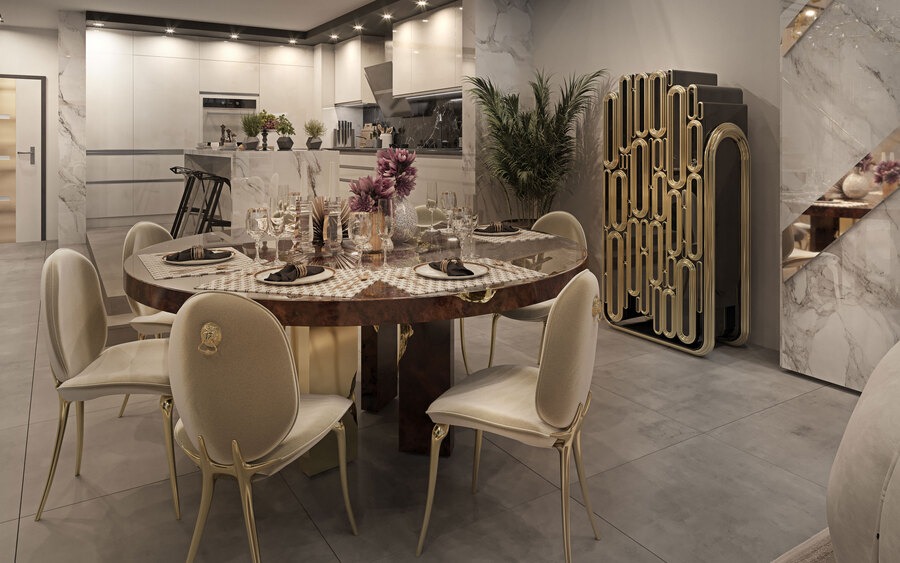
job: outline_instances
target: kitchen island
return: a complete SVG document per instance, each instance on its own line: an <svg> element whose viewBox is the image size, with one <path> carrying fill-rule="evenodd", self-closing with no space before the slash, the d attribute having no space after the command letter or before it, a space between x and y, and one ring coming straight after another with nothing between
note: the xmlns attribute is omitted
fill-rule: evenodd
<svg viewBox="0 0 900 563"><path fill-rule="evenodd" d="M230 179L231 193L223 193L220 202L220 213L223 219L230 219L234 232L243 232L246 210L252 207L268 206L270 197L276 194L279 185L286 185L290 191L311 195L336 195L338 170L340 159L339 153L325 150L255 151L204 149L186 149L184 156L184 167L199 170Z"/></svg>

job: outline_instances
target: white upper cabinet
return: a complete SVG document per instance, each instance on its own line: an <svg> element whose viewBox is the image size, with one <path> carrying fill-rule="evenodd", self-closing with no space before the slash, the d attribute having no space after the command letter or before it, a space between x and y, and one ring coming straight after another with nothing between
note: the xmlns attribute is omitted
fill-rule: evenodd
<svg viewBox="0 0 900 563"><path fill-rule="evenodd" d="M335 70L335 103L375 103L375 99L364 74L364 68L384 62L384 40L380 38L360 36L336 44L334 52Z"/></svg>
<svg viewBox="0 0 900 563"><path fill-rule="evenodd" d="M394 25L393 58L393 92L395 96L419 94L460 88L462 76L462 14L460 2L446 7Z"/></svg>

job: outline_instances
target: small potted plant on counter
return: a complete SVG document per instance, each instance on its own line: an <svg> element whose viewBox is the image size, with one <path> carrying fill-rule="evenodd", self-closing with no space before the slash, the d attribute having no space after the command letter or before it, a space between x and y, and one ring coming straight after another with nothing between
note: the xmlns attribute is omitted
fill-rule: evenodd
<svg viewBox="0 0 900 563"><path fill-rule="evenodd" d="M289 136L296 133L294 127L289 119L284 114L280 114L276 119L275 127L276 131L280 136L277 141L278 150L283 151L291 150L295 141Z"/></svg>
<svg viewBox="0 0 900 563"><path fill-rule="evenodd" d="M262 132L262 150L264 151L268 150L267 138L268 132L276 129L277 125L277 118L272 114L263 109L258 115Z"/></svg>
<svg viewBox="0 0 900 563"><path fill-rule="evenodd" d="M322 121L315 119L310 119L304 123L304 130L308 137L306 145L309 150L316 150L320 149L322 142L321 136L325 131L325 126Z"/></svg>
<svg viewBox="0 0 900 563"><path fill-rule="evenodd" d="M261 123L257 114L249 114L242 116L241 121L242 129L247 137L242 144L243 149L253 151L257 150L259 142L258 136L261 130Z"/></svg>

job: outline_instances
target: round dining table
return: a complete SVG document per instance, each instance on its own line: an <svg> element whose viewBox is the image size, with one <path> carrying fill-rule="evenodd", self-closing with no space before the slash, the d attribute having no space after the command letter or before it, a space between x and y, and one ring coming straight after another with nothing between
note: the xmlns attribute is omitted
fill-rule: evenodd
<svg viewBox="0 0 900 563"><path fill-rule="evenodd" d="M474 237L474 257L470 261L511 275L524 269L540 273L535 276L493 284L486 275L483 283L473 279L465 290L440 288L440 284L431 284L427 293L408 292L378 275L380 268L406 268L459 255L458 243L451 237L440 238L427 248L400 244L387 254L387 265L359 276L374 278L373 282L351 297L277 295L266 293L241 293L268 308L286 327L361 327L360 399L363 410L378 411L399 395L399 450L427 454L433 425L425 412L430 403L454 384L454 319L503 312L554 298L572 277L587 266L587 249L565 238L546 235L540 238L527 231L512 237ZM136 301L157 309L176 313L182 304L209 282L235 273L220 273L156 280L139 255L177 252L199 244L211 249L232 248L240 252L244 246L217 232L170 240L141 250L123 261L125 293ZM345 268L353 252L352 246L330 252L318 249L301 257L304 262ZM443 441L442 454L449 455L453 448L452 435ZM245 274L250 275L261 266L247 266Z"/></svg>

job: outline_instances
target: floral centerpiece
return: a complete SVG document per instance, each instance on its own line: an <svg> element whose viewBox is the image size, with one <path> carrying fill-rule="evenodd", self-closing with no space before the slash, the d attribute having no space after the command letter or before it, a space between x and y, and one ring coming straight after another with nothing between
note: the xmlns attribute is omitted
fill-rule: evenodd
<svg viewBox="0 0 900 563"><path fill-rule="evenodd" d="M378 201L382 199L390 199L395 193L395 187L392 179L379 176L372 178L372 176L366 176L350 182L350 190L352 194L349 199L349 207L351 211L358 212L374 212L378 210Z"/></svg>
<svg viewBox="0 0 900 563"><path fill-rule="evenodd" d="M407 149L397 148L381 149L377 154L376 174L380 177L392 180L394 184L395 196L393 219L393 239L399 242L410 241L416 237L418 231L417 222L417 215L414 207L406 199L416 187L417 168L413 164L416 158L416 153Z"/></svg>
<svg viewBox="0 0 900 563"><path fill-rule="evenodd" d="M877 164L875 168L874 179L876 183L882 185L883 196L886 197L892 193L897 187L898 181L900 181L900 161L886 160Z"/></svg>

